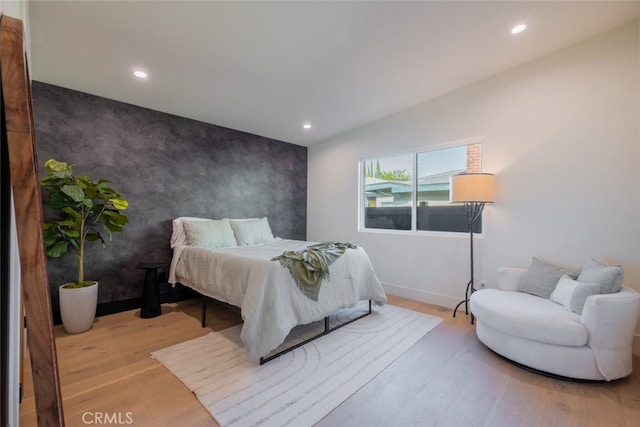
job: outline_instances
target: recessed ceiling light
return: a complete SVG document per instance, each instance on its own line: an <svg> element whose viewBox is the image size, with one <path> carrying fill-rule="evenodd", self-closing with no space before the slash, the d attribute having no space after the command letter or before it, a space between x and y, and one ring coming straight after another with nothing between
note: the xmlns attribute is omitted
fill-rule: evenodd
<svg viewBox="0 0 640 427"><path fill-rule="evenodd" d="M134 70L134 75L139 78L144 79L146 79L148 76L146 72L140 70L136 70L135 72Z"/></svg>
<svg viewBox="0 0 640 427"><path fill-rule="evenodd" d="M304 125L303 123L303 128L307 130L312 128L310 127L312 127L310 123L305 123Z"/></svg>
<svg viewBox="0 0 640 427"><path fill-rule="evenodd" d="M519 24L512 28L511 33L514 34L518 34L522 32L527 28L526 24Z"/></svg>

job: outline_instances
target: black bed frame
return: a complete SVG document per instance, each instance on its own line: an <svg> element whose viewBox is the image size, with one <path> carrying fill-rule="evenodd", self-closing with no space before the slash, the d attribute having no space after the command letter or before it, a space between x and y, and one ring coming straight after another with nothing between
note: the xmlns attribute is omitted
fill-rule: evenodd
<svg viewBox="0 0 640 427"><path fill-rule="evenodd" d="M368 299L368 309L365 313L331 328L328 316L324 317L324 327L323 331L294 345L271 355L265 356L260 358L260 365L262 365L310 342L325 335L364 317L372 313L372 301ZM204 329L206 325L206 308L207 300L211 298L202 294L202 306L201 325ZM212 297L211 299L215 301Z"/></svg>

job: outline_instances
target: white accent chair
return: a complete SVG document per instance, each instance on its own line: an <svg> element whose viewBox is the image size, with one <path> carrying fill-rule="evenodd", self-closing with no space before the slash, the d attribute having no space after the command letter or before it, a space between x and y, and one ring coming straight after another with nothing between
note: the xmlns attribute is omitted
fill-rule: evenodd
<svg viewBox="0 0 640 427"><path fill-rule="evenodd" d="M632 344L640 306L640 294L631 289L624 287L617 293L592 295L587 298L581 316L548 299L517 291L519 283L527 268L499 268L497 288L480 290L473 293L470 300L470 309L476 319L476 332L479 340L492 350L510 360L538 371L562 377L581 380L609 381L625 377L632 372Z"/></svg>

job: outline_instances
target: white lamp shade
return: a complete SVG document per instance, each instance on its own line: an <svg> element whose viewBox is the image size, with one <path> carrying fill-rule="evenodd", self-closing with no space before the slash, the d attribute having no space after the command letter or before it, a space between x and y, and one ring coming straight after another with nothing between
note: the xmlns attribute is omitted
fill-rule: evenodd
<svg viewBox="0 0 640 427"><path fill-rule="evenodd" d="M487 173L472 173L452 176L451 181L450 201L453 203L473 202L480 203L491 203L495 201L495 196L494 175Z"/></svg>

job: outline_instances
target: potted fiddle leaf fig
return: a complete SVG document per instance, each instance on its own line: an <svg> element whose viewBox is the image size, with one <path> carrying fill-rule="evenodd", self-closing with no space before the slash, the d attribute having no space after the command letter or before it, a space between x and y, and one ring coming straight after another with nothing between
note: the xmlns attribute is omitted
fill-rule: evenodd
<svg viewBox="0 0 640 427"><path fill-rule="evenodd" d="M85 245L89 242L100 242L103 248L107 246L104 233L110 242L113 232L121 232L128 221L127 216L121 212L128 208L128 201L123 198L121 194L112 188L109 181L105 179L95 180L83 175L79 176L74 175L72 165L52 159L45 161L46 175L41 182L43 188L49 190L45 198L46 206L59 213L55 218L44 223L44 236L47 255L56 259L72 249L76 256L78 269L75 281L59 286L60 312L65 330L70 333L79 333L90 329L94 321L97 304L98 282L94 280L86 280L84 276L84 265Z"/></svg>

